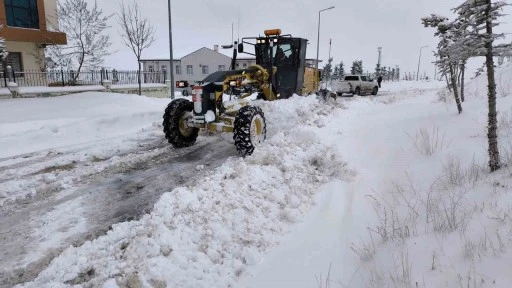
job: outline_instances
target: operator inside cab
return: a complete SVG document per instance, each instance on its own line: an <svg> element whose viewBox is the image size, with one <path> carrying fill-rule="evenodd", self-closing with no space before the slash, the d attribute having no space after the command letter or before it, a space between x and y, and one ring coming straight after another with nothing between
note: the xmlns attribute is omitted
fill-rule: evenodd
<svg viewBox="0 0 512 288"><path fill-rule="evenodd" d="M277 66L279 62L280 63L285 63L287 59L287 58L282 48L280 47L278 47L276 54L276 56L274 62L274 66Z"/></svg>

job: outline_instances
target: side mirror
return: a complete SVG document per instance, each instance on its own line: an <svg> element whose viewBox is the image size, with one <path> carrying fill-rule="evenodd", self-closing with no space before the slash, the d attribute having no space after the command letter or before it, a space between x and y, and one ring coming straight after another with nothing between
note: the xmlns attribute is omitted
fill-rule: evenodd
<svg viewBox="0 0 512 288"><path fill-rule="evenodd" d="M237 49L239 53L243 53L244 51L243 43L239 43Z"/></svg>

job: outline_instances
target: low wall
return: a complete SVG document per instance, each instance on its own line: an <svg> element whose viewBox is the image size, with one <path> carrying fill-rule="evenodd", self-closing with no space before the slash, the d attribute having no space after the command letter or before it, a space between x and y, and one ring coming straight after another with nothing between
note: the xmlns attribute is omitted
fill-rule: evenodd
<svg viewBox="0 0 512 288"><path fill-rule="evenodd" d="M164 84L142 84L141 89L142 93L141 94L149 97L164 98L169 98L169 90L170 90L168 86ZM127 85L114 85L110 86L109 92L117 93L130 94L139 94L139 88L137 84L129 84Z"/></svg>
<svg viewBox="0 0 512 288"><path fill-rule="evenodd" d="M35 86L37 87L18 87L13 83L9 83L8 88L3 88L0 92L0 98L24 98L47 97L51 97L67 95L77 93L94 91L101 92L106 92L128 94L138 94L138 84L116 85L112 85L108 81L102 85L75 86L57 87ZM156 84L142 84L141 91L144 96L161 98L165 98L169 97L169 85L154 83Z"/></svg>

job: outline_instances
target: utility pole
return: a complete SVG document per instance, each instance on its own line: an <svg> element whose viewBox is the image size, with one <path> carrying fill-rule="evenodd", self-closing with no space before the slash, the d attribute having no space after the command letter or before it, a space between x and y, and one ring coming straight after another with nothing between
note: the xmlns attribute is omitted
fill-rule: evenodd
<svg viewBox="0 0 512 288"><path fill-rule="evenodd" d="M335 6L331 6L331 7L325 9L319 10L318 15L318 25L317 42L317 46L316 65L317 77L316 81L318 81L319 75L318 65L319 59L319 51L320 33L320 28L321 16L321 12L335 8ZM321 88L318 85L317 89ZM318 84L320 84L319 82Z"/></svg>
<svg viewBox="0 0 512 288"><path fill-rule="evenodd" d="M378 64L380 67L381 63L382 51L382 47L378 47Z"/></svg>
<svg viewBox="0 0 512 288"><path fill-rule="evenodd" d="M173 50L172 33L171 4L171 0L168 0L168 11L169 31L169 38L170 58L170 79L171 83L170 87L171 93L170 98L173 99L175 98L175 85L174 76L173 55Z"/></svg>
<svg viewBox="0 0 512 288"><path fill-rule="evenodd" d="M419 79L419 75L420 65L421 61L422 49L427 47L429 46L422 46L420 49L420 53L418 62L418 66L416 76L416 81L420 80Z"/></svg>
<svg viewBox="0 0 512 288"><path fill-rule="evenodd" d="M331 50L332 40L330 37L329 46L329 52L328 61L330 61L331 57ZM331 85L332 81L332 72L329 76L329 82ZM331 68L332 70L332 65Z"/></svg>
<svg viewBox="0 0 512 288"><path fill-rule="evenodd" d="M378 62L377 67L378 65L378 71L375 71L379 74L375 76L377 77L380 76L381 62L382 51L382 47L378 47Z"/></svg>

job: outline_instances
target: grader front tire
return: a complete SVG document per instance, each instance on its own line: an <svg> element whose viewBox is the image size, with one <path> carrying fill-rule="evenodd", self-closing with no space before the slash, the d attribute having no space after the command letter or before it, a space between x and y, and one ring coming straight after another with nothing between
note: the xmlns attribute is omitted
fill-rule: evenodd
<svg viewBox="0 0 512 288"><path fill-rule="evenodd" d="M260 107L252 106L243 106L238 112L235 118L234 127L234 133L233 137L237 151L243 156L251 155L256 147L266 139L266 124L264 114Z"/></svg>
<svg viewBox="0 0 512 288"><path fill-rule="evenodd" d="M186 118L192 113L193 107L193 103L185 99L177 99L169 103L163 116L163 131L167 140L176 148L181 148L188 147L194 144L199 134L199 128L191 127L187 126Z"/></svg>

